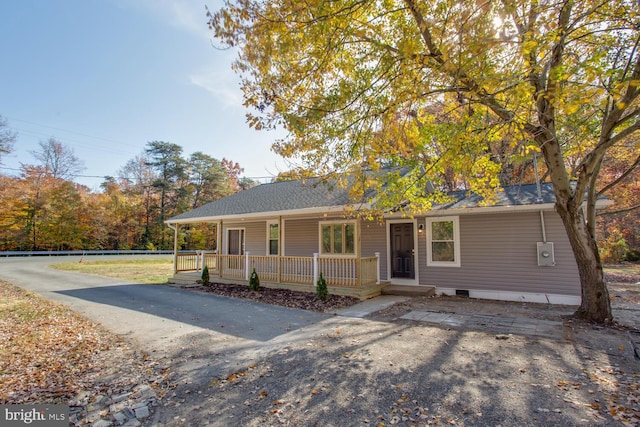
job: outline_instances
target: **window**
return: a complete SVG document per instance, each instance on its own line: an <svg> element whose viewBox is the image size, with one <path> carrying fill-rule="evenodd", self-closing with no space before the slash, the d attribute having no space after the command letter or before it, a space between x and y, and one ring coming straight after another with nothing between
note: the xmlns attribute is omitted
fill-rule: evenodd
<svg viewBox="0 0 640 427"><path fill-rule="evenodd" d="M279 226L278 222L267 222L267 255L279 255Z"/></svg>
<svg viewBox="0 0 640 427"><path fill-rule="evenodd" d="M440 218L433 218L427 219L427 265L432 266L443 266L460 267L460 255L459 224L458 217L444 217Z"/></svg>
<svg viewBox="0 0 640 427"><path fill-rule="evenodd" d="M320 244L321 248L320 253L323 255L355 255L355 223L321 223L320 226L321 240Z"/></svg>

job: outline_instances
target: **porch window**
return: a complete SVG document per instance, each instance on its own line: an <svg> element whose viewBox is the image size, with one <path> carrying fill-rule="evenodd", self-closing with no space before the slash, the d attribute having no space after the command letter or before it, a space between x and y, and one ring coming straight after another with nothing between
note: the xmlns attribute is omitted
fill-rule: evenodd
<svg viewBox="0 0 640 427"><path fill-rule="evenodd" d="M267 250L268 255L279 255L279 222L267 222Z"/></svg>
<svg viewBox="0 0 640 427"><path fill-rule="evenodd" d="M350 222L348 223L320 223L321 242L320 243L321 249L320 251L322 255L355 255L355 223Z"/></svg>
<svg viewBox="0 0 640 427"><path fill-rule="evenodd" d="M460 248L459 225L458 217L443 217L439 218L427 218L427 266L460 267Z"/></svg>

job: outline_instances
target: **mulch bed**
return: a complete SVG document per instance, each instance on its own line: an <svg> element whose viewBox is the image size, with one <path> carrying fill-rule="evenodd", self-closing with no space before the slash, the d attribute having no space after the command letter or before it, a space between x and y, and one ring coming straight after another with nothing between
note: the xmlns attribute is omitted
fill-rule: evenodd
<svg viewBox="0 0 640 427"><path fill-rule="evenodd" d="M268 304L313 311L318 312L327 312L351 306L359 302L358 298L347 296L329 295L325 301L318 299L314 293L263 287L258 291L250 291L247 285L216 283L210 283L199 288L207 292L230 297L254 301Z"/></svg>

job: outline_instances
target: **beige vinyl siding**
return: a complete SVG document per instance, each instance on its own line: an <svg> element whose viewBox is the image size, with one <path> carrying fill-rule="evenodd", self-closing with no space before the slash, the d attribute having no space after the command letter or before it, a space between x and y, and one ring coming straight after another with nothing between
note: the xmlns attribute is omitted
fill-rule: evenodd
<svg viewBox="0 0 640 427"><path fill-rule="evenodd" d="M284 222L284 256L294 256L311 257L319 251L319 238L318 219L286 219Z"/></svg>
<svg viewBox="0 0 640 427"><path fill-rule="evenodd" d="M555 261L557 265L550 267L541 267L537 265L537 254L536 243L542 241L541 221L539 212L468 215L459 215L460 230L461 267L435 267L426 265L426 236L419 236L419 252L420 284L456 289L580 295L580 289L578 272L569 242L560 219L556 212L548 211L544 213L547 241L554 243Z"/></svg>
<svg viewBox="0 0 640 427"><path fill-rule="evenodd" d="M386 225L371 221L363 221L360 226L361 234L361 257L374 257L376 252L380 252L380 274L382 280L387 280L387 250L385 249L387 244L386 233Z"/></svg>
<svg viewBox="0 0 640 427"><path fill-rule="evenodd" d="M253 255L266 255L266 221L244 222L225 222L223 225L223 253L227 253L227 229L237 229L241 228L245 230L245 252L249 252Z"/></svg>

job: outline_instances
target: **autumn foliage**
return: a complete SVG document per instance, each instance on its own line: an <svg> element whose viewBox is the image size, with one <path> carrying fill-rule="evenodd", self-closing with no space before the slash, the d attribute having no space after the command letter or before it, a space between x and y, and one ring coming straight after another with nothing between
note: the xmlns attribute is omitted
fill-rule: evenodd
<svg viewBox="0 0 640 427"><path fill-rule="evenodd" d="M226 159L219 160L200 152L192 154L188 159L183 158L181 146L165 142L152 141L144 154L129 161L118 172L119 177L106 177L97 192L73 181L73 176L60 176L47 164L23 164L19 176L0 175L0 251L17 250L52 250L173 249L173 233L164 223L165 219L231 194L256 183L238 178L243 169L238 164ZM192 249L215 249L213 225L184 227L180 235L180 245Z"/></svg>

